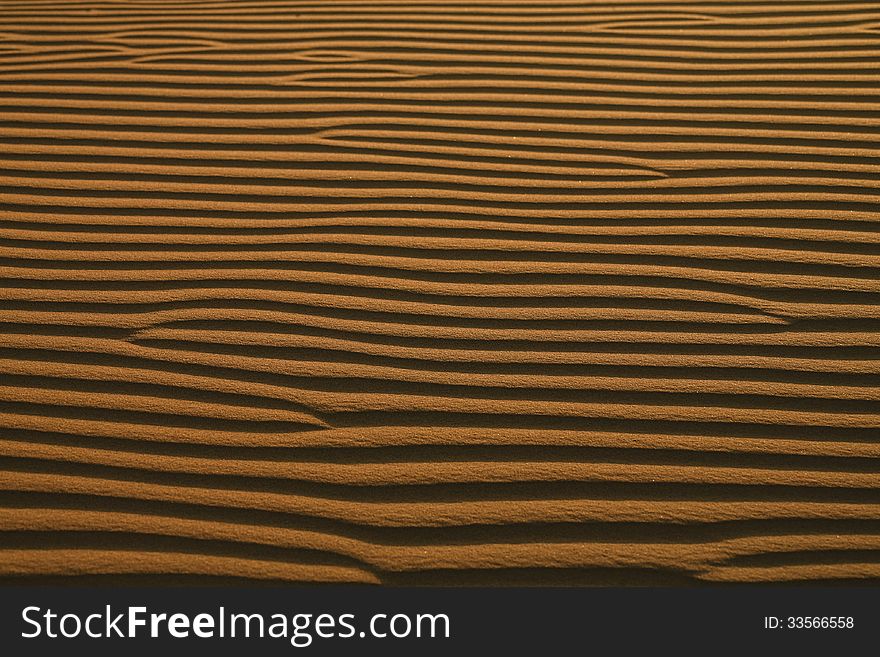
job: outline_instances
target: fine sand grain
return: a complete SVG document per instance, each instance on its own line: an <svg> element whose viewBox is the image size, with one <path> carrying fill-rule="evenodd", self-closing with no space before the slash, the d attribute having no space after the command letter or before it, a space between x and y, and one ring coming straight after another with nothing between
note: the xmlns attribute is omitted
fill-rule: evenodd
<svg viewBox="0 0 880 657"><path fill-rule="evenodd" d="M661 584L880 580L880 3L827 1L749 2L438 0L7 0L0 4L0 578L7 582L162 582L312 581L406 584Z"/></svg>

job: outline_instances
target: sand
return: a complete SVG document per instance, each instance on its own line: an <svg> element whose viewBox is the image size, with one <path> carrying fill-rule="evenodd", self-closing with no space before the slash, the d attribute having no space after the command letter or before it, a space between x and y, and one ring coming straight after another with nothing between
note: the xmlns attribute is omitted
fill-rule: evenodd
<svg viewBox="0 0 880 657"><path fill-rule="evenodd" d="M730 582L878 582L880 566L880 5L860 2L525 2L489 0L176 1L10 0L0 5L0 510L0 576L4 582L353 582L399 584L696 584Z"/></svg>

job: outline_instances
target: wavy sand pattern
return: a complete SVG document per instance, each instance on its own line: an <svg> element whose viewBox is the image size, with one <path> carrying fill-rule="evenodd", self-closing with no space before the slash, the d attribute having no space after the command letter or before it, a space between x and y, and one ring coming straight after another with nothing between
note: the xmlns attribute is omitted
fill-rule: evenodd
<svg viewBox="0 0 880 657"><path fill-rule="evenodd" d="M221 581L261 580L457 584L683 584L742 581L879 581L880 560L880 3L820 1L746 2L439 0L7 1L0 6L0 571L6 581Z"/></svg>

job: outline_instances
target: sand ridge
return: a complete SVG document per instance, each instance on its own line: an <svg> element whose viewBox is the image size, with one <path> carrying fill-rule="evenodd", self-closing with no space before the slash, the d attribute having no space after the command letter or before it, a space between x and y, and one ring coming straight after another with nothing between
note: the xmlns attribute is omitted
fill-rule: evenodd
<svg viewBox="0 0 880 657"><path fill-rule="evenodd" d="M880 576L880 74L880 3L447 0L180 0L21 0L0 5L0 577L3 581L176 582L345 582L403 584L692 584L728 582L876 582Z"/></svg>

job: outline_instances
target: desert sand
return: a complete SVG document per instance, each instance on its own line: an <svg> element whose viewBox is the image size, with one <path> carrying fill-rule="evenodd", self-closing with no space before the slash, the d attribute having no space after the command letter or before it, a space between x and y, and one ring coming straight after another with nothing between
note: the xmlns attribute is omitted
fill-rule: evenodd
<svg viewBox="0 0 880 657"><path fill-rule="evenodd" d="M352 582L398 584L692 584L743 582L878 582L880 573L880 3L820 1L748 2L437 0L107 0L7 0L0 5L0 551L3 582Z"/></svg>

